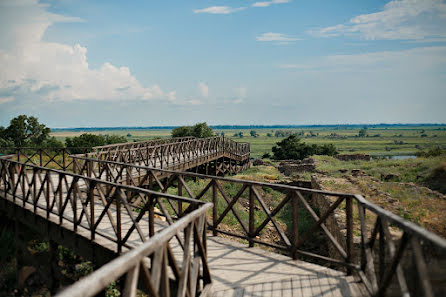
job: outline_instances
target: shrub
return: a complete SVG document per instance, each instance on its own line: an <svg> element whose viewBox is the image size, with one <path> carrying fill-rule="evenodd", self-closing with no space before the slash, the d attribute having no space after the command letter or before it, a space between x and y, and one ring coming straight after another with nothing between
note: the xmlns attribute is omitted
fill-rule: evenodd
<svg viewBox="0 0 446 297"><path fill-rule="evenodd" d="M438 147L433 147L429 149L426 151L421 151L416 153L416 156L419 157L434 157L439 156L445 154L446 154L446 151L441 148L442 147L436 146Z"/></svg>
<svg viewBox="0 0 446 297"><path fill-rule="evenodd" d="M329 155L331 156L337 154L337 150L333 144L315 145L317 144L309 145L303 142L296 135L292 135L277 143L277 145L272 148L273 155L273 159L280 160L288 159L301 160L308 157L312 155Z"/></svg>
<svg viewBox="0 0 446 297"><path fill-rule="evenodd" d="M81 135L76 137L67 137L65 141L66 142L66 146L72 148L69 152L74 154L79 153L85 152L79 148L88 147L103 146L103 145L119 143L126 143L127 141L126 137L122 136L114 135L108 136L110 135L98 135L87 133Z"/></svg>
<svg viewBox="0 0 446 297"><path fill-rule="evenodd" d="M198 123L193 126L186 126L178 127L172 130L172 137L180 137L193 136L199 138L203 138L212 137L214 133L212 129L207 125L208 124L204 122L202 123Z"/></svg>

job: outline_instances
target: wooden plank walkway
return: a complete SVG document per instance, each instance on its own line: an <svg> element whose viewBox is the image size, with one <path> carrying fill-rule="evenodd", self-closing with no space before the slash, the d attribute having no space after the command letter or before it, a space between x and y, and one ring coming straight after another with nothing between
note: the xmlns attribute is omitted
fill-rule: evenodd
<svg viewBox="0 0 446 297"><path fill-rule="evenodd" d="M231 296L367 296L366 290L360 283L356 283L352 277L347 277L344 273L306 262L293 260L288 257L267 251L256 247L250 248L240 243L221 237L209 236L207 241L208 255L208 261L213 279L213 288L214 296L222 297ZM106 215L97 227L95 242L117 253L117 244L112 239L116 239L116 234ZM63 220L62 227L73 230L73 210L71 206L66 208L63 214ZM121 222L122 234L126 234L133 224L131 217L123 210L121 216ZM90 238L90 233L86 216L84 216L77 233L83 237ZM173 238L170 243L176 259L182 259L184 253L178 243L177 239ZM135 247L143 243L136 230L134 230L126 243L131 247ZM148 238L149 232L147 216L140 221L139 226L144 236ZM43 198L37 203L43 209L36 211L38 215L46 218L47 214L44 210L47 202ZM95 204L95 217L99 215L105 207L98 200ZM156 231L162 230L169 225L165 222L156 220ZM52 212L48 219L58 223L60 218ZM17 192L16 203L22 207L21 193ZM112 215L116 219L116 209L113 204L110 208ZM81 213L82 207L78 202L77 207L77 214ZM31 203L27 203L25 207L32 211L33 207ZM52 175L51 179L57 180L58 175ZM0 190L0 196L5 198L5 194ZM54 196L49 196L50 202L54 200ZM11 197L7 195L7 199L12 201Z"/></svg>

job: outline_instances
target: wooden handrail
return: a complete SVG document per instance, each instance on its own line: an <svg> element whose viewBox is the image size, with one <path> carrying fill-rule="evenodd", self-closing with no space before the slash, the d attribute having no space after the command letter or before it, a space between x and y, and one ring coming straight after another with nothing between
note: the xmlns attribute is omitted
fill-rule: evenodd
<svg viewBox="0 0 446 297"><path fill-rule="evenodd" d="M400 262L408 257L405 253L413 252L417 265L414 269L425 292L433 291L425 271L428 266L421 248L427 244L446 254L446 240L423 228L383 209L358 195L261 182L244 180L154 168L119 162L96 160L83 157L75 157L80 163L89 164L97 171L97 178L102 178L107 172L119 180L119 170L132 178L126 180L139 188L148 184L149 176L156 181L160 192L164 193L176 183L179 195L187 194L191 199L202 200L208 192L208 201L213 201L212 222L209 227L215 233L221 233L247 240L251 245L258 244L283 250L295 259L299 255L346 267L349 273L357 274L363 281L370 294L385 294L390 284L391 275L397 275L401 290L404 294L406 286ZM303 208L314 220L313 226L304 234L298 234L300 222L296 215L292 216L292 231L282 229L277 220L277 215L286 208L291 208L294 215L298 213L298 208ZM317 228L321 230L338 256L328 256L301 249ZM335 198L325 213L317 214L304 195L320 195ZM335 213L340 214L347 229L343 240L335 236L327 224L329 219L334 217ZM259 188L274 190L284 193L275 206L266 203L266 198L259 193ZM227 215L233 215L241 232L229 231L225 228L221 229L220 224ZM273 242L257 237L270 222L279 241ZM202 180L202 188L196 193L192 193L185 181L186 177ZM226 182L240 185L240 190L235 194L230 195L223 186ZM378 253L374 250L378 239L384 242L384 250ZM367 226L374 217L374 231L370 235ZM247 219L243 219L240 208L244 209L250 214ZM354 246L354 235L361 237L361 244ZM390 237L389 227L390 223L394 230L400 230ZM264 218L256 223L255 214L263 214ZM379 269L373 269L375 262L382 263ZM240 197L249 192L242 205ZM176 216L180 217L181 213L173 207ZM381 278L376 275L379 271ZM353 226L357 226L355 232ZM391 263L390 266L383 263ZM161 176L165 181L161 181Z"/></svg>
<svg viewBox="0 0 446 297"><path fill-rule="evenodd" d="M161 272L166 271L170 261L156 261L157 252L161 250L164 255L170 252L169 242L177 233L184 232L187 243L192 242L194 247L199 251L203 246L200 240L205 237L206 229L203 224L206 220L206 212L213 207L211 203L206 204L182 218L167 228L153 236L150 240L106 264L97 270L67 288L55 296L62 297L85 297L94 296L107 288L108 285L126 275L126 280L122 290L125 292L136 292L139 274L143 276L146 284L145 288L150 294L153 289L158 296L170 296L166 287L161 287L162 285L153 282L161 277L154 275L154 271ZM184 256L188 261L184 262L182 253L179 259L173 259L181 263L180 277L176 278L174 285L179 292L176 296L186 296L186 289L190 292L191 288L186 287L202 278L204 283L202 289L197 291L209 290L211 283L211 277L207 269L198 269L199 273L196 280L189 279L187 268L195 261L192 257L186 257L186 250ZM207 260L206 253L199 253L202 267L207 267ZM147 263L151 255L153 257L150 266L151 274L146 273L149 271ZM197 236L191 236L190 232L198 232ZM198 224L201 228L195 228ZM179 286L184 283L184 287ZM131 294L128 296L135 296Z"/></svg>
<svg viewBox="0 0 446 297"><path fill-rule="evenodd" d="M90 241L99 236L116 243L116 251L121 252L123 248L132 248L126 243L133 231L137 232L141 242L145 242L145 235L141 233L140 222L147 212L149 216L149 229L154 229L154 207L158 206L162 215L166 217L168 223L172 224L174 220L167 211L161 198L165 199L169 203L186 203L191 206L192 210L206 203L188 198L127 185L83 175L21 163L0 157L0 190L1 196L24 207L28 205L32 207L34 213L38 214L42 211L46 213L47 219L51 217L60 224L68 221L74 229L83 228L90 231ZM121 222L115 222L109 208L115 208L117 215L126 214L132 222L127 233L121 233ZM114 233L112 236L97 229L98 225L103 220L107 220L113 228ZM142 204L133 205L131 201L133 197L138 197ZM67 214L68 209L72 214Z"/></svg>

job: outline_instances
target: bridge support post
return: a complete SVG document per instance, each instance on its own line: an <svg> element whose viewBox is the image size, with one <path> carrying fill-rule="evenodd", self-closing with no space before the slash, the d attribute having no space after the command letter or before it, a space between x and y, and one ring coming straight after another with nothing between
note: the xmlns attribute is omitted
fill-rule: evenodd
<svg viewBox="0 0 446 297"><path fill-rule="evenodd" d="M217 227L218 211L217 186L214 181L212 185L212 193L213 211L213 224L212 222L213 228L213 236L217 236L217 231L216 229Z"/></svg>
<svg viewBox="0 0 446 297"><path fill-rule="evenodd" d="M291 193L292 213L293 217L292 218L292 225L293 231L292 229L293 234L292 241L292 255L291 255L294 260L298 260L297 246L298 248L298 234L299 236L298 227L299 226L298 221L299 217L298 216L298 206L299 208L298 202L298 198L294 191Z"/></svg>
<svg viewBox="0 0 446 297"><path fill-rule="evenodd" d="M346 219L347 243L346 241L347 255L346 262L348 263L352 263L353 261L353 204L352 197L348 196L350 197L346 197ZM347 267L347 274L350 275L352 274L352 269L349 267Z"/></svg>
<svg viewBox="0 0 446 297"><path fill-rule="evenodd" d="M254 200L254 193L251 185L249 188L249 247L253 247L254 245L254 240L253 242L255 229L254 226L254 213L255 209Z"/></svg>

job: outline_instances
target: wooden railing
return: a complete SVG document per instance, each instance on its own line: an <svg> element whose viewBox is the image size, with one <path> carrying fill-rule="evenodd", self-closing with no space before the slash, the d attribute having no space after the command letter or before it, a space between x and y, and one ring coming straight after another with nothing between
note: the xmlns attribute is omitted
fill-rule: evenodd
<svg viewBox="0 0 446 297"><path fill-rule="evenodd" d="M245 160L249 159L250 147L248 143L238 143L230 139L222 137L196 138L189 138L173 139L167 143L158 143L148 142L111 145L103 147L95 147L94 152L82 156L103 160L130 163L134 163L151 167L164 168L170 168L175 165L184 164L196 161L200 158L218 157L225 154L230 157L234 157L241 160Z"/></svg>
<svg viewBox="0 0 446 297"><path fill-rule="evenodd" d="M190 140L197 139L194 137L176 137L172 138L156 139L145 141L132 142L124 143L112 144L101 146L96 146L95 149L99 154L103 152L107 153L111 151L115 151L133 149L142 149L149 146L154 146L164 144L173 143L177 143Z"/></svg>
<svg viewBox="0 0 446 297"><path fill-rule="evenodd" d="M20 163L33 165L66 171L72 171L73 159L69 156L75 152L82 152L85 156L93 150L89 147L78 147L74 148L66 147L59 148L55 147L15 147L13 148L0 148L0 152L4 152L10 158Z"/></svg>
<svg viewBox="0 0 446 297"><path fill-rule="evenodd" d="M120 279L125 275L125 282L119 288L123 296L137 296L137 290L145 291L150 296L209 296L211 291L211 274L207 263L206 234L206 211L213 206L207 204L188 214L141 245L108 263L55 296L64 297L85 297L94 296L104 290L109 284ZM170 242L178 233L183 233L184 241L184 252L180 255L181 259L176 259L171 250ZM173 273L174 280L169 282L169 267ZM142 286L138 287L139 279L142 279Z"/></svg>
<svg viewBox="0 0 446 297"><path fill-rule="evenodd" d="M65 227L70 226L75 233L80 228L89 231L89 240L101 238L114 242L118 253L125 248L134 248L128 241L133 232L137 234L136 241L145 242L147 237L155 235L155 215L164 216L168 224L173 224L174 220L166 209L166 203L172 204L180 201L189 207L190 212L206 203L196 200L134 187L66 172L18 162L0 158L0 196L34 212ZM101 222L112 228L112 234L103 231L100 227ZM149 231L144 233L141 226L144 222L146 217ZM124 216L131 221L130 225L123 222ZM138 206L130 203L138 197ZM182 246L182 239L178 238ZM154 211L158 208L159 212Z"/></svg>
<svg viewBox="0 0 446 297"><path fill-rule="evenodd" d="M233 179L193 173L172 171L116 162L95 160L86 158L78 158L77 162L84 168L89 168L91 174L98 179L111 178L115 181L138 187L148 187L162 193L175 191L178 196L187 196L192 199L209 201L213 202L210 227L215 234L220 233L247 240L250 246L257 244L275 248L284 252L294 258L314 259L318 261L343 267L350 273L358 274L371 295L384 296L394 278L399 286L400 293L406 297L410 292L412 296L424 295L432 296L437 289L444 294L444 287L432 286L430 280L435 273L435 266L446 264L446 240L377 206L358 195L324 191L277 184ZM321 231L328 245L337 255L329 255L322 249L318 251L309 250L302 248L314 239L314 234ZM325 213L318 213L309 197L322 194L330 203ZM189 210L178 199L176 204L170 204L174 217L181 217ZM344 231L343 235L335 234L331 225L334 217ZM403 269L413 269L410 283L406 281ZM186 182L187 178L195 179L193 191ZM302 220L305 216L314 222L310 225ZM307 227L302 229L302 223L306 223ZM413 256L415 265L410 263ZM266 231L270 236L263 236Z"/></svg>

